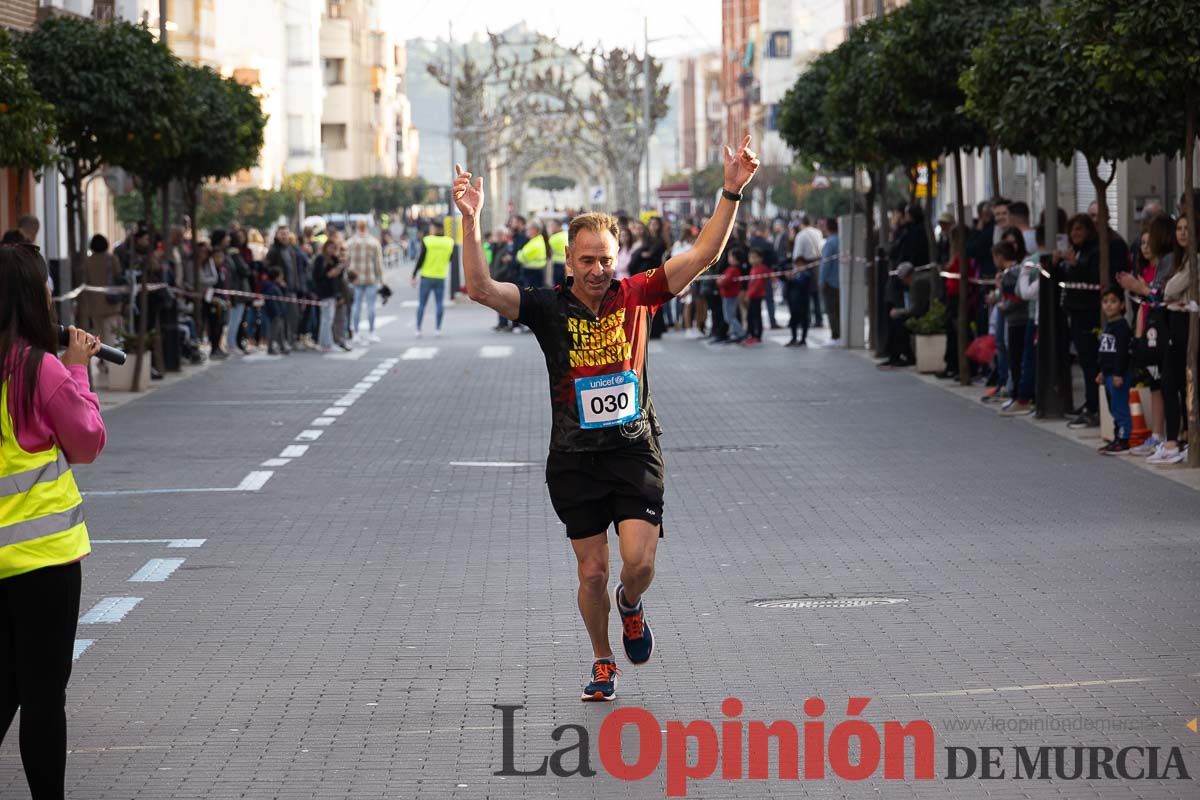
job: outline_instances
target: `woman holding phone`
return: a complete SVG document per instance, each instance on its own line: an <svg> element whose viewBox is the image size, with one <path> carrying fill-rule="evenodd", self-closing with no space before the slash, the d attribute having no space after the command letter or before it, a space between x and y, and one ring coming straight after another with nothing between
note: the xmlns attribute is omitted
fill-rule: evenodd
<svg viewBox="0 0 1200 800"><path fill-rule="evenodd" d="M89 390L87 363L100 350L97 338L71 326L67 350L58 359L58 328L53 322L44 261L33 245L0 246L0 741L6 733L18 709L22 712L18 745L33 800L63 799L66 756L66 688L71 669L81 587L81 559L91 551L80 496L70 464L93 462L104 446L106 435L96 395Z"/></svg>

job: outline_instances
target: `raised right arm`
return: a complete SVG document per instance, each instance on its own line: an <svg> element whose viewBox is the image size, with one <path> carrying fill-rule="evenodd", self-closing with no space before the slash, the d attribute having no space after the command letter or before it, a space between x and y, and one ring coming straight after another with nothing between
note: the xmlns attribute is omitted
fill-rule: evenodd
<svg viewBox="0 0 1200 800"><path fill-rule="evenodd" d="M496 311L508 319L517 319L520 311L520 291L515 284L497 282L491 276L482 251L482 235L478 215L483 203L483 182L480 176L472 185L470 172L465 172L456 163L456 175L453 185L453 198L463 217L463 262L468 294L470 298Z"/></svg>

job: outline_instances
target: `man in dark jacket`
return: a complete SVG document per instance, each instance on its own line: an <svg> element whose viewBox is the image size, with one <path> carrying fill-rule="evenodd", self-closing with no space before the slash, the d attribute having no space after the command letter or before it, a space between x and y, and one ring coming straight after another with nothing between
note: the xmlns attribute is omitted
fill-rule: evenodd
<svg viewBox="0 0 1200 800"><path fill-rule="evenodd" d="M303 290L306 284L301 265L296 253L296 249L291 246L291 234L287 225L280 225L275 232L275 236L266 256L266 266L268 270L273 267L279 268L283 277L284 286L281 288L285 297L294 298L298 290ZM284 304L285 340L290 343L295 341L298 334L300 315L298 304L289 302Z"/></svg>
<svg viewBox="0 0 1200 800"><path fill-rule="evenodd" d="M929 268L918 272L915 265L910 262L903 262L897 268L895 279L908 291L909 302L907 307L892 308L888 313L887 360L878 365L880 369L888 369L911 366L915 363L910 332L906 325L907 320L919 318L928 312L933 293L933 273Z"/></svg>

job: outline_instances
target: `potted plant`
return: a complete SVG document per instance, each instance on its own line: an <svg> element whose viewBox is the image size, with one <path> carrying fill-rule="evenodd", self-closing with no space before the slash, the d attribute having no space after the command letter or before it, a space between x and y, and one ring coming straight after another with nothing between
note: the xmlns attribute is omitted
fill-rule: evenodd
<svg viewBox="0 0 1200 800"><path fill-rule="evenodd" d="M137 386L138 390L143 391L150 386L151 351L154 343L155 331L151 330L143 336L127 331L121 331L122 347L129 356L123 365L107 364L107 389L117 391L135 391L134 379L139 361L141 374ZM143 355L140 359L136 356L140 351Z"/></svg>
<svg viewBox="0 0 1200 800"><path fill-rule="evenodd" d="M944 369L944 356L946 344L946 308L940 300L933 298L926 313L920 317L907 320L906 325L914 335L917 372L922 373L935 373Z"/></svg>

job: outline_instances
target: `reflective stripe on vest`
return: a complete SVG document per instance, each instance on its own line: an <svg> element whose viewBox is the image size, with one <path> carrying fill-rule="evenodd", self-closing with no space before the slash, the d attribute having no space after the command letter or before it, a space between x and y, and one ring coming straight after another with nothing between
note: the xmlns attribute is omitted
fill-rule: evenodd
<svg viewBox="0 0 1200 800"><path fill-rule="evenodd" d="M425 256L419 274L423 277L433 279L445 279L448 274L450 261L453 253L454 245L454 240L447 236L433 235L423 237L422 242L425 248Z"/></svg>
<svg viewBox="0 0 1200 800"><path fill-rule="evenodd" d="M9 381L0 388L0 579L47 567L73 562L91 552L81 498L65 456L57 446L35 453L24 451L17 439L14 424L9 412Z"/></svg>

